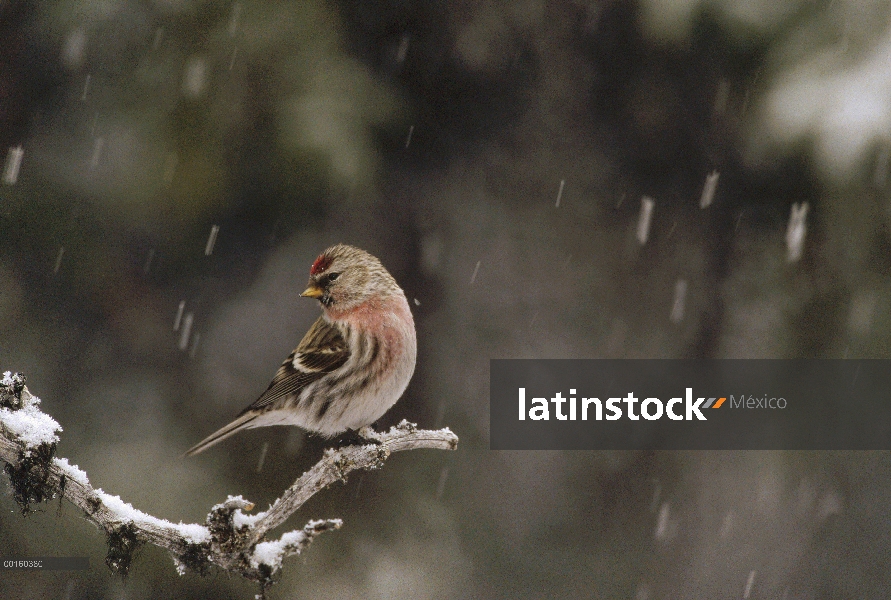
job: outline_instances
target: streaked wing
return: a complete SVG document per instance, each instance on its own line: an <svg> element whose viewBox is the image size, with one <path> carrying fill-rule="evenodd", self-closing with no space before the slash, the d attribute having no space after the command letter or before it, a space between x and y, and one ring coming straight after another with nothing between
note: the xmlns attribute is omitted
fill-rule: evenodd
<svg viewBox="0 0 891 600"><path fill-rule="evenodd" d="M252 404L244 410L241 414L267 406L285 396L299 394L304 387L344 365L350 356L350 351L345 339L337 327L320 316L306 334L298 346L282 364L266 391Z"/></svg>

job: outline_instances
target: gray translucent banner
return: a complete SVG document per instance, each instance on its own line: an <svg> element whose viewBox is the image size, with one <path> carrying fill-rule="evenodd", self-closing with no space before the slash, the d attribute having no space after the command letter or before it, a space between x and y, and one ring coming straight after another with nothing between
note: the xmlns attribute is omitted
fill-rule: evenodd
<svg viewBox="0 0 891 600"><path fill-rule="evenodd" d="M490 360L490 447L495 450L560 449L826 450L891 450L891 360L507 360Z"/></svg>
<svg viewBox="0 0 891 600"><path fill-rule="evenodd" d="M0 569L5 570L89 570L89 557L10 557L0 559Z"/></svg>

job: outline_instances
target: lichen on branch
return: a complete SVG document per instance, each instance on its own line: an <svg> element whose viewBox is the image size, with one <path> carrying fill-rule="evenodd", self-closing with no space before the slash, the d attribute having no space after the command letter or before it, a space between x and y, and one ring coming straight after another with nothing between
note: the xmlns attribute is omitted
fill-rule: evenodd
<svg viewBox="0 0 891 600"><path fill-rule="evenodd" d="M419 449L455 450L459 439L449 429L423 430L405 421L380 434L367 427L360 433L367 443L326 450L322 459L302 475L264 512L252 515L253 504L239 496L231 496L211 509L204 524L177 524L142 512L114 495L92 487L85 472L55 454L61 428L57 422L38 408L39 399L27 390L24 375L6 372L0 382L0 456L13 489L13 496L26 516L34 505L61 496L82 510L89 519L105 531L109 547L106 563L113 571L126 575L131 567L134 552L147 542L170 551L179 574L189 569L204 575L212 565L260 583L263 591L271 584L273 576L281 569L283 559L304 551L319 534L342 527L341 519L310 520L304 527L284 533L278 540L267 540L268 532L283 523L313 495L355 470L380 468L392 452Z"/></svg>

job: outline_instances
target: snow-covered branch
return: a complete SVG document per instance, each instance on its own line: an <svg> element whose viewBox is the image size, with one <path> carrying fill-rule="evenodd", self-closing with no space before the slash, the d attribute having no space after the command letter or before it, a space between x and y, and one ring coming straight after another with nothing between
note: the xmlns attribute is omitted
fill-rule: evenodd
<svg viewBox="0 0 891 600"><path fill-rule="evenodd" d="M425 448L451 450L457 448L458 438L448 429L422 430L405 421L383 433L376 433L366 428L361 435L376 442L326 450L322 459L300 477L267 511L252 515L245 513L254 505L240 496L232 497L212 508L204 524L175 524L139 511L118 497L91 486L85 472L54 455L61 426L38 408L39 399L26 390L23 375L6 373L0 383L0 458L7 463L5 470L10 479L15 500L26 515L35 504L60 496L69 500L106 532L109 548L106 562L113 571L127 574L135 549L145 542L170 550L179 572L191 569L203 574L214 565L267 586L285 558L301 552L322 532L340 528L340 519L315 520L272 541L265 540L267 533L284 522L312 496L332 483L344 480L352 470L379 468L392 452Z"/></svg>

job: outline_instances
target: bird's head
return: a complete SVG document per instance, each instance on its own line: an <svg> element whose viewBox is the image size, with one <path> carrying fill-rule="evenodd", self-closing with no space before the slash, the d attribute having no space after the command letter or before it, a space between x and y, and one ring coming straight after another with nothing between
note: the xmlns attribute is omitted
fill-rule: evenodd
<svg viewBox="0 0 891 600"><path fill-rule="evenodd" d="M344 310L357 306L374 297L386 297L401 290L392 277L375 257L358 248L342 244L338 244L324 251L312 264L307 288L300 296L318 299L324 307Z"/></svg>

